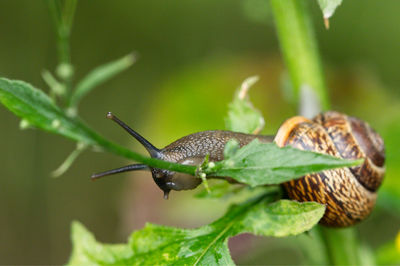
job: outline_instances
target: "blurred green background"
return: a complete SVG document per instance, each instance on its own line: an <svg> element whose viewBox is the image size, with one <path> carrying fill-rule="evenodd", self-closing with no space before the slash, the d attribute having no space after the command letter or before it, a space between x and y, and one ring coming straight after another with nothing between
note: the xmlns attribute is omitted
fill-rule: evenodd
<svg viewBox="0 0 400 266"><path fill-rule="evenodd" d="M205 129L223 129L227 107L235 90L246 77L260 75L260 81L255 85L250 94L255 106L263 112L266 122L265 134L273 134L284 119L296 114L296 110L282 89L286 76L267 0L178 1L174 0L122 1L79 1L72 34L71 52L77 81L96 66L134 51L140 55L139 60L127 71L100 87L82 102L79 113L93 128L108 138L138 151L145 152L139 145L117 126L105 119L106 112L112 111L145 136L157 146L161 147L182 136ZM72 220L77 219L87 226L101 242L124 242L132 230L140 228L147 222L176 226L191 227L203 225L222 215L228 201L201 200L191 197L195 192L172 193L169 201L163 201L161 192L153 183L148 173L142 172L111 177L94 183L89 180L91 173L121 166L130 162L113 155L88 151L81 155L69 171L58 179L51 178L50 174L76 146L71 141L36 130L19 130L19 120L2 106L0 110L1 177L0 182L0 264L60 264L66 262L70 252L69 229ZM399 50L400 36L399 19L400 1L392 0L381 1L375 0L345 1L332 19L330 31L324 29L321 13L315 1L309 1L334 109L365 119L384 136L387 149L387 176L380 193L378 206L370 218L356 228L361 241L374 250L394 239L400 228L400 99ZM54 28L45 1L1 0L0 5L0 76L15 79L21 79L47 91L47 87L41 78L40 72L44 69L55 70L57 58ZM242 264L272 263L276 264L301 263L302 255L291 239L256 238L244 235L229 241L235 262Z"/></svg>

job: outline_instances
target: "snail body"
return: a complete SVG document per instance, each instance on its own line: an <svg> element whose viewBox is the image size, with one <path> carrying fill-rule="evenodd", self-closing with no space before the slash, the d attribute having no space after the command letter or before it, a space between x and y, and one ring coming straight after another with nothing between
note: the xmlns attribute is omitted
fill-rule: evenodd
<svg viewBox="0 0 400 266"><path fill-rule="evenodd" d="M274 142L281 147L289 145L299 149L313 151L347 159L365 159L363 164L349 168L339 168L306 175L301 178L284 183L283 186L287 192L289 198L300 201L315 201L326 205L326 211L320 223L328 226L343 227L352 225L366 218L372 210L376 200L376 191L382 182L385 170L384 165L385 156L383 140L366 122L334 111L328 111L317 116L311 120L301 117L293 117L283 123L275 137L216 130L199 132L181 138L162 149L157 149L141 136L113 115L107 116L123 127L140 142L144 145L152 157L172 162L190 165L199 165L208 153L210 161L219 161L223 159L223 153L225 145L230 139L236 139L242 147L257 138L262 142ZM135 164L93 175L92 178L98 178L106 175L133 170L150 169L154 180L164 193L164 197L168 198L170 190L183 190L194 189L201 183L201 179L191 175L161 169L151 168L141 164Z"/></svg>

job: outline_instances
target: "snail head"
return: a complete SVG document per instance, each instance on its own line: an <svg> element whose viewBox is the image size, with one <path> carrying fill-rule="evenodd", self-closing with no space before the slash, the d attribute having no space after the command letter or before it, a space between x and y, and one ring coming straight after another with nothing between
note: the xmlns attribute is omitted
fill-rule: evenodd
<svg viewBox="0 0 400 266"><path fill-rule="evenodd" d="M144 164L133 164L114 169L94 174L91 176L92 180L96 180L102 177L124 172L140 170L150 170L154 181L161 190L163 191L165 199L168 199L169 192L172 190L181 190L192 189L196 187L201 183L200 179L188 174L179 173L167 170L155 168L150 167ZM162 149L157 148L146 139L138 133L132 129L126 124L117 117L110 112L108 112L106 117L117 123L120 126L138 141L142 144L152 158L160 159L162 160L166 158L165 154Z"/></svg>

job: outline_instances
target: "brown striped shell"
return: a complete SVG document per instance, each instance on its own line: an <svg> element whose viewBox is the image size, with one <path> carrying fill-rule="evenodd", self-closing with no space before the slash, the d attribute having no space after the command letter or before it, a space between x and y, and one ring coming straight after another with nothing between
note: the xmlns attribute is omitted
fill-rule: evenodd
<svg viewBox="0 0 400 266"><path fill-rule="evenodd" d="M332 111L317 115L312 121L302 117L294 117L284 122L275 138L276 143L280 146L290 145L300 149L329 154L333 156L349 159L366 158L362 165L349 168L340 168L307 175L299 179L285 183L284 186L290 198L300 201L315 201L326 205L326 212L320 223L327 226L342 227L353 225L367 217L372 210L376 200L376 191L382 182L385 171L384 166L385 157L383 140L368 124L356 118Z"/></svg>

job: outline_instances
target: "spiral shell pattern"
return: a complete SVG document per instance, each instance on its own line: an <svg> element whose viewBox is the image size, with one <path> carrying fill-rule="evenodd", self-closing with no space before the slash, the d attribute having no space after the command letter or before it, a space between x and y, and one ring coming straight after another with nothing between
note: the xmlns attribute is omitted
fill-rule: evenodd
<svg viewBox="0 0 400 266"><path fill-rule="evenodd" d="M354 167L333 169L307 175L301 178L287 182L284 186L290 198L299 201L315 201L326 205L326 212L320 223L327 226L340 227L350 226L366 218L373 209L377 197L376 192L383 179L385 171L384 166L385 156L383 140L368 124L356 118L332 111L317 115L312 121L302 117L294 117L284 122L275 138L277 145L282 147L288 145L304 150L309 150L347 159L354 159L365 158L364 163Z"/></svg>

